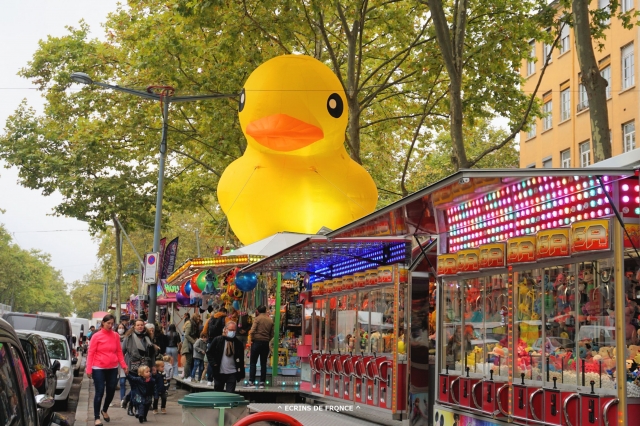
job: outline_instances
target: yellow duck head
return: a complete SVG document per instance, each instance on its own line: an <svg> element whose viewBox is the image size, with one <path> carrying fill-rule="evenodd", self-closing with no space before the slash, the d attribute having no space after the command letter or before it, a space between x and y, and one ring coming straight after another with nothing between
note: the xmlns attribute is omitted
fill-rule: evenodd
<svg viewBox="0 0 640 426"><path fill-rule="evenodd" d="M274 154L287 154L309 156L332 152L344 148L343 144L348 115L346 97L340 81L328 67L314 58L302 55L286 55L273 58L261 65L250 75L240 95L239 114L241 127L250 147L259 151Z"/></svg>

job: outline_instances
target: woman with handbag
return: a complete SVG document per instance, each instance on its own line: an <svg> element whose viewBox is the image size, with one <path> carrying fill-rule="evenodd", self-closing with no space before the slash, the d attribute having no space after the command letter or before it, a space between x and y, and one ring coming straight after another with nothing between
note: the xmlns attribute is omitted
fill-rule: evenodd
<svg viewBox="0 0 640 426"><path fill-rule="evenodd" d="M135 377L140 366L146 366L150 368L155 365L155 359L156 351L155 346L152 342L145 328L145 322L141 319L137 319L133 328L127 331L126 336L122 343L122 350L127 359L129 373ZM133 406L131 402L133 399L130 392L125 399L129 401L127 414L133 417Z"/></svg>

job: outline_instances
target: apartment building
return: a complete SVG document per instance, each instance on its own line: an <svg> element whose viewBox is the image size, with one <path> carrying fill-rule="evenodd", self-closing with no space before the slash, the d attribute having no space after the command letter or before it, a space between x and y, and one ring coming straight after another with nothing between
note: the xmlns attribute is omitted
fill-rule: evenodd
<svg viewBox="0 0 640 426"><path fill-rule="evenodd" d="M520 133L520 167L546 167L551 168L584 167L593 163L589 109L586 91L580 82L580 69L572 29L565 27L562 31L558 47L554 49L537 94L543 105L543 111L548 115L536 120L530 130ZM636 149L635 127L639 119L640 92L636 87L640 87L637 62L640 28L624 29L617 18L612 17L603 50L599 51L595 45L595 53L602 75L608 82L607 101L613 156ZM521 72L525 80L523 88L526 93L532 93L538 81L546 57L550 47L544 44L530 41L530 50L537 61L524 61ZM619 0L623 10L633 10L640 5L640 0ZM609 0L597 0L598 7L607 7Z"/></svg>

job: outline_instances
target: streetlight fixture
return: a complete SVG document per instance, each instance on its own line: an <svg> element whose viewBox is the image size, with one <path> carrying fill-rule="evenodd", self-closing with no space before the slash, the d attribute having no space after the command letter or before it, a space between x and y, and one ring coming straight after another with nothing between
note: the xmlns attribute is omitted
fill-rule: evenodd
<svg viewBox="0 0 640 426"><path fill-rule="evenodd" d="M104 88L121 92L147 99L160 102L162 109L162 133L160 147L160 154L158 176L156 208L154 231L153 252L159 252L160 248L160 241L165 163L166 159L167 145L168 119L169 107L170 103L187 102L209 99L222 98L230 98L237 97L237 94L216 94L185 96L174 96L175 90L172 86L149 86L146 91L142 91L95 81L87 74L82 72L75 72L70 75L71 80L79 84L94 85ZM149 286L149 311L148 322L155 323L157 296L157 282ZM120 300L116 300L116 304L120 307Z"/></svg>

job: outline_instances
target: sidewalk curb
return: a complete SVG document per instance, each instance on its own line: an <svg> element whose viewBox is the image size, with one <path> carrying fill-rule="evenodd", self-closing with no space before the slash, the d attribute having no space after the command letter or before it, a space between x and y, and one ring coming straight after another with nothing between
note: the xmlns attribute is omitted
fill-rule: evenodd
<svg viewBox="0 0 640 426"><path fill-rule="evenodd" d="M88 423L89 390L90 379L84 376L82 381L81 388L79 393L78 402L76 413L75 424L79 426L84 425Z"/></svg>

